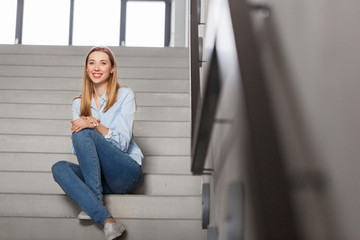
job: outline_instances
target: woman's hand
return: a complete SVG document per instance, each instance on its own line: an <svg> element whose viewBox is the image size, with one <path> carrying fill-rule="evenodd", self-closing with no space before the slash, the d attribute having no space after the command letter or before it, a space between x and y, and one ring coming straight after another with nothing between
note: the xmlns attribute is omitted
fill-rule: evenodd
<svg viewBox="0 0 360 240"><path fill-rule="evenodd" d="M79 119L73 120L71 121L72 125L71 131L72 133L81 131L82 130L86 128L93 128L93 129L99 126L100 120L99 118L98 120L93 117L89 116L90 117L80 117Z"/></svg>

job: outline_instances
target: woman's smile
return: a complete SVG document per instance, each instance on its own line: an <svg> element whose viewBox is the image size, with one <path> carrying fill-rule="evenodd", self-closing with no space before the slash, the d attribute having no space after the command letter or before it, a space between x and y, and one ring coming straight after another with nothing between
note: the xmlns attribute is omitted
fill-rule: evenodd
<svg viewBox="0 0 360 240"><path fill-rule="evenodd" d="M95 78L99 78L104 74L100 73L92 73L93 77Z"/></svg>

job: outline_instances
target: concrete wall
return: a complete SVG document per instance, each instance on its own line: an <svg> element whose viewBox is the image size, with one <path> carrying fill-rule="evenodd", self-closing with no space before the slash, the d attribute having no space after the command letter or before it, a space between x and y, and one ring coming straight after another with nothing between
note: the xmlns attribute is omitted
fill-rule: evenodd
<svg viewBox="0 0 360 240"><path fill-rule="evenodd" d="M283 145L285 149L289 177L294 184L293 195L296 205L300 229L304 239L343 239L347 240L358 239L360 235L358 224L360 220L360 192L358 188L359 183L360 157L360 129L359 124L360 112L358 92L360 91L360 31L357 25L360 20L360 2L353 0L338 1L332 0L304 1L288 0L264 0L252 2L269 4L272 16L266 17L255 12L251 13L267 80L272 93L272 98ZM236 143L228 144L228 139L239 140L223 123L218 123L213 133L212 146L208 153L208 165L213 165L214 172L210 181L212 185L211 224L219 227L219 239L225 239L226 234L227 198L227 184L233 181L242 180L246 182L246 173L239 162L246 157L246 149L234 149ZM249 209L246 221L246 239L252 239L251 211ZM220 1L210 0L209 4Z"/></svg>
<svg viewBox="0 0 360 240"><path fill-rule="evenodd" d="M326 0L312 1L308 0L299 1L270 0L265 2L271 5L272 11L271 19L265 21L259 31L263 43L262 48L268 70L274 72L274 62L268 61L282 58L277 65L277 75L272 73L269 84L278 86L276 91L284 96L283 100L290 99L287 108L293 111L292 115L296 117L297 124L293 124L293 128L302 139L301 145L303 150L291 155L314 170L319 171L325 183L322 193L317 195L327 199L328 209L331 213L332 225L337 233L338 239L357 239L360 235L358 224L360 217L360 194L358 190L360 163L360 153L358 140L360 136L360 130L359 126L360 112L358 93L360 89L360 45L360 31L357 25L360 19L358 12L360 8L360 1L330 1ZM268 58L270 49L274 50L272 57ZM293 162L291 166L298 166L298 162ZM279 112L279 118L283 117L283 112ZM291 130L286 129L288 137Z"/></svg>

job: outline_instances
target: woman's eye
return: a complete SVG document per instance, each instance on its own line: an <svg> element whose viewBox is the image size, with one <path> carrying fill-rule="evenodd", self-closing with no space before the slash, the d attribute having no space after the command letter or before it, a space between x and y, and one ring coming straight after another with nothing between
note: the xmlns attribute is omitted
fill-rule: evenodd
<svg viewBox="0 0 360 240"><path fill-rule="evenodd" d="M90 65L91 65L95 64L92 62L87 63Z"/></svg>

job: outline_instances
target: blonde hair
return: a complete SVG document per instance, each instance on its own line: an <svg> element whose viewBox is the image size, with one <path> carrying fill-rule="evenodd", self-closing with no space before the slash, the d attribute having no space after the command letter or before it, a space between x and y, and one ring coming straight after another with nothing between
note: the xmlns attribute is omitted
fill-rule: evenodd
<svg viewBox="0 0 360 240"><path fill-rule="evenodd" d="M83 78L82 90L80 98L81 98L80 113L81 116L91 116L91 101L93 96L94 86L88 75L87 71L87 67L88 61L90 54L97 51L106 53L109 57L111 65L113 71L108 81L107 92L107 104L104 109L104 113L108 110L114 105L117 100L118 90L120 86L117 81L117 67L114 55L108 47L94 47L87 53L85 64Z"/></svg>

